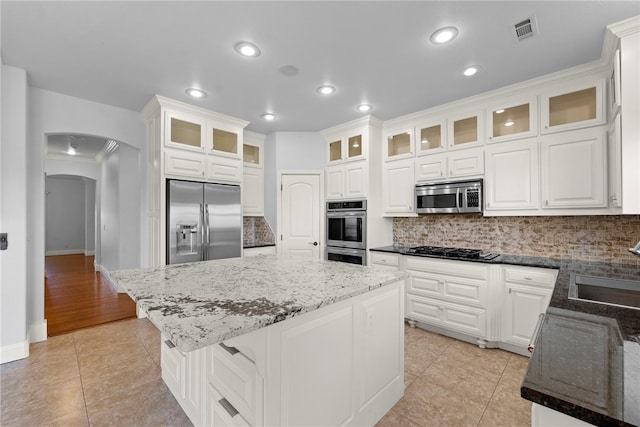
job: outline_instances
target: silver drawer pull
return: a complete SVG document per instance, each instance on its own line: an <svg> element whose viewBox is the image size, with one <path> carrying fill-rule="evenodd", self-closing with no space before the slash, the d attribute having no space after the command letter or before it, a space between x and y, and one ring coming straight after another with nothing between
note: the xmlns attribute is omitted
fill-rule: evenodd
<svg viewBox="0 0 640 427"><path fill-rule="evenodd" d="M221 398L218 402L225 410L229 415L232 418L236 416L239 413L235 408L226 398Z"/></svg>
<svg viewBox="0 0 640 427"><path fill-rule="evenodd" d="M234 355L240 352L237 348L225 345L224 343L220 342L219 345L225 350L232 355Z"/></svg>
<svg viewBox="0 0 640 427"><path fill-rule="evenodd" d="M533 279L529 277L524 277L525 280L530 281Z"/></svg>
<svg viewBox="0 0 640 427"><path fill-rule="evenodd" d="M174 348L175 347L175 343L174 345L173 342L169 340L165 340L165 345L170 349Z"/></svg>
<svg viewBox="0 0 640 427"><path fill-rule="evenodd" d="M531 340L527 348L527 349L529 353L533 353L542 325L545 315L545 313L540 313L539 316L538 320L534 329Z"/></svg>

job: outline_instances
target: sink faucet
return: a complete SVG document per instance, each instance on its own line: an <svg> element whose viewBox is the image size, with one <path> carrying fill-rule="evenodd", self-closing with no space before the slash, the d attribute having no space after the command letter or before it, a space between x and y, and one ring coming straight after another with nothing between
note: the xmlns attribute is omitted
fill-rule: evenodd
<svg viewBox="0 0 640 427"><path fill-rule="evenodd" d="M629 248L629 251L634 254L640 256L640 240L633 248Z"/></svg>

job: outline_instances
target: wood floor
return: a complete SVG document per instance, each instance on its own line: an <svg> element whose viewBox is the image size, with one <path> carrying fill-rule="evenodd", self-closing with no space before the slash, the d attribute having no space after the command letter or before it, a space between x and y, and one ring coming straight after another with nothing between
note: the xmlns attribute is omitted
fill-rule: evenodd
<svg viewBox="0 0 640 427"><path fill-rule="evenodd" d="M94 256L76 255L48 256L45 259L45 317L47 319L48 335L52 336L88 327L123 319L135 317L135 303L125 294L119 294L100 273L94 271Z"/></svg>

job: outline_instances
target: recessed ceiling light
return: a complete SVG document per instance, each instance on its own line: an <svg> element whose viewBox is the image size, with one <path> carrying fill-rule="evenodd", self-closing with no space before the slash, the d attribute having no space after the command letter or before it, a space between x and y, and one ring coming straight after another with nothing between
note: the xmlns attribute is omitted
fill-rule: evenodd
<svg viewBox="0 0 640 427"><path fill-rule="evenodd" d="M458 34L458 29L454 27L445 27L437 30L430 36L430 41L434 44L443 44L452 41Z"/></svg>
<svg viewBox="0 0 640 427"><path fill-rule="evenodd" d="M247 57L258 57L261 53L260 49L254 44L246 41L242 41L237 43L233 48L240 54Z"/></svg>
<svg viewBox="0 0 640 427"><path fill-rule="evenodd" d="M203 91L199 89L195 88L190 88L185 91L191 97L199 99L207 97L207 94Z"/></svg>
<svg viewBox="0 0 640 427"><path fill-rule="evenodd" d="M506 122L505 121L504 126L509 127L513 126L514 124L514 122L510 120Z"/></svg>
<svg viewBox="0 0 640 427"><path fill-rule="evenodd" d="M371 105L367 104L361 104L356 107L356 109L357 111L362 112L368 112L372 110L373 108Z"/></svg>
<svg viewBox="0 0 640 427"><path fill-rule="evenodd" d="M323 85L317 88L317 92L323 95L328 95L333 94L336 90L336 88L330 85Z"/></svg>
<svg viewBox="0 0 640 427"><path fill-rule="evenodd" d="M275 120L276 117L275 114L271 113L266 113L261 115L262 118L267 121L271 121Z"/></svg>
<svg viewBox="0 0 640 427"><path fill-rule="evenodd" d="M473 66L468 66L463 72L464 75L468 77L475 75L480 69L480 67L476 65L471 65Z"/></svg>
<svg viewBox="0 0 640 427"><path fill-rule="evenodd" d="M497 114L501 114L506 110L502 109L498 109L500 110L496 110L495 113Z"/></svg>
<svg viewBox="0 0 640 427"><path fill-rule="evenodd" d="M424 139L420 142L423 144L427 144L429 141L426 139Z"/></svg>

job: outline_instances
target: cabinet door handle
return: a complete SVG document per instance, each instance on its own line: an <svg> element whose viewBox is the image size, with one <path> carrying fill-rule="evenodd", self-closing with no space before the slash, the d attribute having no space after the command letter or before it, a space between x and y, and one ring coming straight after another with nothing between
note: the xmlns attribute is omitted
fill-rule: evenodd
<svg viewBox="0 0 640 427"><path fill-rule="evenodd" d="M535 326L531 340L527 348L528 352L532 353L534 350L537 339L542 326L543 320L544 322L545 313L540 313L539 316L536 326Z"/></svg>
<svg viewBox="0 0 640 427"><path fill-rule="evenodd" d="M532 278L528 277L524 277L525 280L529 281L534 280Z"/></svg>
<svg viewBox="0 0 640 427"><path fill-rule="evenodd" d="M220 342L219 345L230 354L233 356L234 355L240 352L237 348L230 346L225 345L224 343Z"/></svg>
<svg viewBox="0 0 640 427"><path fill-rule="evenodd" d="M548 200L545 200L545 206L548 206L549 205Z"/></svg>
<svg viewBox="0 0 640 427"><path fill-rule="evenodd" d="M512 292L512 288L508 288L508 293L511 294Z"/></svg>
<svg viewBox="0 0 640 427"><path fill-rule="evenodd" d="M165 340L165 345L170 349L174 348L176 346L169 340Z"/></svg>
<svg viewBox="0 0 640 427"><path fill-rule="evenodd" d="M239 412L236 409L226 398L221 398L218 402L225 410L229 415L232 418L236 416Z"/></svg>

